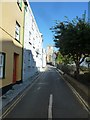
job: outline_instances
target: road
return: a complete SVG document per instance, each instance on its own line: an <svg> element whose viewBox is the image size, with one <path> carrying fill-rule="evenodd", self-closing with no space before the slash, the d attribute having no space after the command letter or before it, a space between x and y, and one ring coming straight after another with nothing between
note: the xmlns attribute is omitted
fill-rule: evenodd
<svg viewBox="0 0 90 120"><path fill-rule="evenodd" d="M88 118L88 113L84 107L77 98L70 88L62 78L54 67L50 67L50 65L45 72L43 72L41 76L28 88L26 89L28 90L22 93L23 94L21 98L19 95L19 100L17 97L17 101L14 105L12 102L12 106L10 110L8 110L6 117L7 118L48 118L46 119L51 118L51 119L54 118Z"/></svg>

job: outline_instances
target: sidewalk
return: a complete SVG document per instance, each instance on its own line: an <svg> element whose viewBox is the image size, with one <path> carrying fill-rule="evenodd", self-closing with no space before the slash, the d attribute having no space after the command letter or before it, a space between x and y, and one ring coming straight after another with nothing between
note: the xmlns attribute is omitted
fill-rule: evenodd
<svg viewBox="0 0 90 120"><path fill-rule="evenodd" d="M16 96L20 94L18 93L20 93L25 89L32 84L34 80L38 78L42 73L43 72L39 72L37 73L33 76L28 79L22 83L20 84L15 84L11 90L10 90L2 96L0 98L0 110L1 112L3 108L7 105L16 97L18 97ZM44 70L43 71L44 73Z"/></svg>

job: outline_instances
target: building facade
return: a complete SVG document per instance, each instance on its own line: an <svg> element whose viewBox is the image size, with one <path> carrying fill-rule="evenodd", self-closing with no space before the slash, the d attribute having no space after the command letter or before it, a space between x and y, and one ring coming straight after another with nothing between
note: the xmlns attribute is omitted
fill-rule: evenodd
<svg viewBox="0 0 90 120"><path fill-rule="evenodd" d="M52 63L53 59L53 55L54 51L53 46L48 45L47 48L47 52L46 50L47 54L47 63Z"/></svg>
<svg viewBox="0 0 90 120"><path fill-rule="evenodd" d="M42 69L42 49L43 37L39 30L36 22L31 9L30 6L30 2L29 4L28 0L16 0L16 2L0 2L0 9L1 9L0 13L0 18L3 18L1 19L0 20L0 88L4 88L2 89L3 94L8 91L7 90L11 89L14 84L19 83L28 79L32 76L38 71L41 71Z"/></svg>
<svg viewBox="0 0 90 120"><path fill-rule="evenodd" d="M55 65L56 53L55 55L54 47L50 45L47 46L46 58L47 64Z"/></svg>
<svg viewBox="0 0 90 120"><path fill-rule="evenodd" d="M0 88L3 88L3 91L1 92L5 93L8 89L12 88L12 85L16 83L20 83L22 79L22 54L23 42L24 26L24 13L25 3L21 0L20 2L17 0L15 1L17 2L0 2L0 8L2 8L2 14L0 14L0 44L2 49L0 49Z"/></svg>
<svg viewBox="0 0 90 120"><path fill-rule="evenodd" d="M27 8L25 10L25 20L24 35L24 41L23 56L23 79L24 81L28 79L36 73L36 72L41 70L42 68L42 44L43 40L42 35L39 30L36 22L34 18L34 16L31 9L30 4L28 1L29 0L27 0L27 4L28 4Z"/></svg>
<svg viewBox="0 0 90 120"><path fill-rule="evenodd" d="M42 67L45 68L46 66L46 50L44 49L42 49L42 59L43 59L42 63Z"/></svg>

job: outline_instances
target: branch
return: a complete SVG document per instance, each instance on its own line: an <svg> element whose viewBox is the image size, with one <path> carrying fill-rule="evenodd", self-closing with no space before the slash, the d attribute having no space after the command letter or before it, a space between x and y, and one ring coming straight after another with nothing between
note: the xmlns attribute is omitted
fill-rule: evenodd
<svg viewBox="0 0 90 120"><path fill-rule="evenodd" d="M78 63L80 64L84 61L86 57L89 57L89 55L84 55L84 56L80 62Z"/></svg>

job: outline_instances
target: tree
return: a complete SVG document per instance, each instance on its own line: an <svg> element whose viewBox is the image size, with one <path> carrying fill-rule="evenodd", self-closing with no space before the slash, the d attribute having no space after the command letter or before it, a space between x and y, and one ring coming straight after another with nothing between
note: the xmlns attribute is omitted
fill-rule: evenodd
<svg viewBox="0 0 90 120"><path fill-rule="evenodd" d="M67 56L69 55L64 55L64 56L59 52L57 52L56 62L59 64L61 63L66 64L74 63L72 61L72 58L70 57Z"/></svg>
<svg viewBox="0 0 90 120"><path fill-rule="evenodd" d="M59 48L59 50L63 56L66 56L67 55L72 58L76 65L76 73L79 74L79 71L80 65L84 60L84 59L90 55L90 25L89 23L84 20L86 19L76 17L76 18L71 21L67 20L63 22L56 21L55 27L54 25L51 29L53 33L54 31L54 37L55 47Z"/></svg>
<svg viewBox="0 0 90 120"><path fill-rule="evenodd" d="M61 62L62 64L63 58L63 57L60 52L57 52L56 59L56 63L60 64Z"/></svg>
<svg viewBox="0 0 90 120"><path fill-rule="evenodd" d="M87 57L85 62L86 62L87 65L88 63L88 68L90 68L90 57Z"/></svg>

